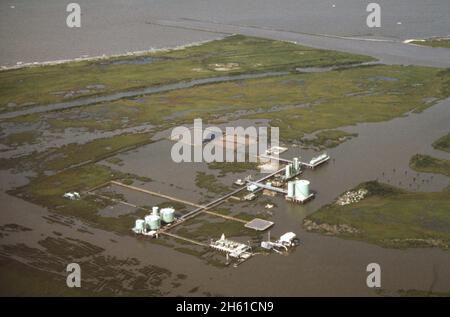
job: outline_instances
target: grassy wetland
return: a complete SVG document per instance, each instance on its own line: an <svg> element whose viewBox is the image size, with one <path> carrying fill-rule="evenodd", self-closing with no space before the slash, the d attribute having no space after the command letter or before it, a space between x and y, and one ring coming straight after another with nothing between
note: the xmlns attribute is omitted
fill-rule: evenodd
<svg viewBox="0 0 450 317"><path fill-rule="evenodd" d="M446 159L441 159L428 155L420 154L416 154L411 158L410 162L410 166L414 171L429 173L442 174L450 177L450 161ZM433 143L434 148L441 151L450 152L450 133L440 138Z"/></svg>
<svg viewBox="0 0 450 317"><path fill-rule="evenodd" d="M236 74L252 72L264 72L274 70L289 70L295 67L326 66L343 65L371 61L370 57L353 55L325 50L312 49L285 42L273 41L236 35L224 39L182 49L162 51L135 56L128 56L90 61L81 61L41 67L30 67L0 72L0 111L10 111L18 108L63 101L94 95L102 95L121 90L127 90L182 81L228 74Z"/></svg>
<svg viewBox="0 0 450 317"><path fill-rule="evenodd" d="M5 112L94 95L106 95L114 92L161 85L188 80L229 75L283 71L282 75L209 84L62 110L30 114L2 120L0 126L3 154L0 162L2 169L33 173L28 184L12 189L10 193L61 214L73 216L111 231L127 233L135 218L142 216L143 210L116 218L99 216L97 211L111 202L88 196L78 201L67 201L61 197L65 191L83 191L113 179L118 179L129 182L139 177L135 175L125 175L98 162L113 159L116 155L153 142L157 133L181 124L190 124L194 118L201 117L206 124L218 124L237 119L267 120L270 125L280 127L280 136L283 142L303 144L321 148L333 147L353 137L338 128L360 123L386 121L413 111L419 112L450 96L450 79L448 70L416 66L358 65L374 60L370 57L308 48L291 43L240 36L231 36L224 39L182 49L158 52L137 56L68 63L59 65L32 67L0 72L0 111ZM428 219L446 220L443 210L448 207L447 192L414 196L406 193L390 196L387 210L392 211L402 205L402 216L407 217L409 208L418 211L434 203L439 209ZM347 214L332 208L314 214L315 220L338 222ZM225 187L215 186L216 179L200 172L197 179L197 186L207 189L215 188L219 192L225 191ZM211 169L219 170L221 174L255 169L254 165L234 166L212 164ZM318 73L302 72L296 68L338 66L332 70ZM379 197L368 198L368 209L376 213ZM372 239L380 228L375 223L372 228L366 228L368 240ZM93 136L88 140L70 141L75 134ZM446 233L429 236L448 243ZM407 232L400 236L391 235L388 240L409 238ZM321 130L311 142L304 136ZM14 154L17 148L24 148L23 153ZM366 218L374 221L373 213ZM49 141L55 141L55 145L48 146ZM422 228L420 234L430 232ZM391 232L396 232L397 227L393 226ZM349 209L348 215L356 214ZM207 227L200 231L209 232Z"/></svg>
<svg viewBox="0 0 450 317"><path fill-rule="evenodd" d="M443 151L450 152L450 133L440 138L436 141L433 143L433 147L439 150Z"/></svg>
<svg viewBox="0 0 450 317"><path fill-rule="evenodd" d="M410 162L410 166L413 170L421 172L429 173L442 174L450 177L450 160L440 159L428 155L416 154L411 158Z"/></svg>
<svg viewBox="0 0 450 317"><path fill-rule="evenodd" d="M448 250L450 243L450 186L440 192L410 192L389 185L374 181L363 183L350 191L355 192L362 188L368 190L368 195L362 200L346 205L337 204L338 200L321 208L316 212L306 218L304 225L307 230L346 238L366 241L386 247L400 248L413 247L436 247ZM442 174L450 177L450 161L423 154L417 154L410 158L409 166L412 170L423 173ZM433 147L438 150L450 152L450 133L433 142Z"/></svg>
<svg viewBox="0 0 450 317"><path fill-rule="evenodd" d="M448 38L428 38L430 39L420 40L415 40L408 43L410 43L418 45L434 47L446 48L450 48L450 39Z"/></svg>
<svg viewBox="0 0 450 317"><path fill-rule="evenodd" d="M450 187L441 192L408 192L389 185L376 182L366 182L352 190L357 190L361 188L368 190L368 195L361 201L342 206L334 203L323 207L308 217L304 223L307 230L314 231L346 238L366 241L386 247L402 248L409 247L437 247L448 250L450 243Z"/></svg>

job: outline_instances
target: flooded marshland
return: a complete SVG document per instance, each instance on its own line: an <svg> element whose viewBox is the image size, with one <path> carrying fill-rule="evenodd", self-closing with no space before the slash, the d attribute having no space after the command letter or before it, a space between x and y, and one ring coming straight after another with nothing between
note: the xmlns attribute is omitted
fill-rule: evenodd
<svg viewBox="0 0 450 317"><path fill-rule="evenodd" d="M427 289L433 284L433 291L449 291L449 273L447 269L450 259L448 252L435 249L419 249L397 250L387 249L365 243L324 236L303 231L300 224L302 219L323 205L331 202L342 192L366 180L377 179L411 191L439 191L449 185L448 178L437 174L418 173L409 169L408 164L410 157L418 152L437 156L437 151L431 147L431 143L440 136L448 132L449 102L449 98L420 113L413 113L386 122L362 124L341 128L346 131L359 134L358 136L328 151L332 158L328 164L315 170L306 170L302 176L310 180L312 188L317 194L316 199L303 207L287 203L281 195L274 198L262 196L252 203L230 201L220 206L235 215L247 215L270 218L275 224L271 234L275 236L291 230L299 234L303 244L287 257L275 255L255 257L237 268L219 268L203 263L204 271L200 273L193 268L185 269L184 274L196 276L212 291L227 295L239 294L278 295L327 295L376 294L365 287L365 264L376 261L382 265L384 274L384 288L394 292L400 289ZM174 193L179 197L195 202L206 202L214 197L205 197L205 191L195 187L195 176L198 171L217 175L217 171L209 170L206 163L173 163L170 157L171 140L163 140L119 156L123 164L117 168L127 172L139 172L144 176L152 178L151 182L139 184L143 188L157 190L163 193ZM291 149L282 155L287 158L297 154L307 161L319 152L289 145ZM224 185L229 187L234 180L257 172L231 173L216 179ZM125 192L127 200L141 203L158 201L144 195ZM180 263L191 256L172 250L165 250L176 262ZM264 274L266 270L275 267L283 268L270 275ZM264 204L269 201L276 206L269 211L264 209ZM150 254L153 247L152 242L145 242ZM185 225L194 230L199 224ZM449 158L445 153L440 153L440 157ZM271 288L263 286L270 284Z"/></svg>
<svg viewBox="0 0 450 317"><path fill-rule="evenodd" d="M229 201L219 206L235 215L268 218L276 223L271 230L273 237L288 231L296 232L303 243L288 256L275 255L257 256L236 268L227 267L223 256L204 255L204 250L165 237L163 245L131 235L121 236L92 227L75 219L54 216L42 208L2 193L3 209L1 219L2 225L17 224L30 229L8 233L2 237L2 254L20 261L31 261L22 245L45 252L49 239L65 238L80 239L102 249L94 252L113 257L137 259L134 267L148 263L188 277L179 282L183 286L175 287L168 283L154 287L161 294L187 294L194 289L193 294L256 295L376 295L365 286L365 266L372 261L383 266L383 289L395 292L400 289L428 289L433 284L433 291L448 291L450 278L448 268L450 257L447 251L435 249L419 249L397 250L387 249L365 243L307 233L301 228L301 220L321 206L334 200L339 194L363 181L377 179L413 191L440 191L449 184L448 178L438 174L416 173L408 168L409 158L417 152L433 155L439 155L430 145L434 140L448 132L448 119L450 115L450 99L446 99L420 113L413 113L386 122L361 124L341 128L359 135L328 151L332 158L329 163L315 170L306 170L302 176L310 180L312 189L318 194L313 201L303 206L289 204L282 196L270 197L262 196L252 203ZM207 163L173 163L169 153L174 142L166 138L168 132L161 132L159 141L116 156L115 163L100 162L125 172L135 173L152 180L139 183L139 187L173 195L195 203L205 203L220 195L197 187L195 181L197 172L213 174L221 185L231 188L235 179L251 174L258 175L257 171L229 173L219 178L219 171L209 169ZM125 201L141 206L164 203L159 198L114 187L114 193L120 193ZM52 251L59 260L52 264L52 271L64 272L64 261L73 260L73 256L62 250L64 244L53 244ZM288 159L297 154L307 161L319 152L286 143L291 149L282 155ZM100 212L106 217L116 217L123 213L133 212L133 208L115 207ZM48 260L42 261L42 255L35 254L39 261L31 259L33 266L41 270L48 271ZM134 287L126 285L130 277L123 278L121 286L109 287L117 293ZM10 174L7 178L17 178L17 183L4 184L3 189L22 183L20 174ZM263 206L269 201L275 205L269 212ZM199 227L195 223L186 225L186 229ZM440 157L449 158L445 153L439 153ZM220 220L210 217L210 223ZM160 278L166 281L168 272ZM252 124L251 120L238 123ZM264 274L269 268L273 274Z"/></svg>
<svg viewBox="0 0 450 317"><path fill-rule="evenodd" d="M302 225L303 219L334 200L339 195L364 181L376 180L413 192L441 191L449 185L449 179L441 174L419 173L409 169L409 159L417 153L448 159L448 153L434 150L432 142L449 132L450 99L435 101L444 95L445 71L410 67L388 67L377 65L343 71L317 68L292 70L289 76L254 80L255 73L242 75L237 82L218 84L233 78L223 76L159 87L160 91L154 87L96 98L65 103L56 111L37 114L54 108L27 108L28 115L2 120L1 175L0 255L2 260L1 285L17 285L17 289L2 288L2 293L15 292L20 294L29 278L37 286L50 275L55 278L48 293L66 295L65 266L72 262L80 263L86 275L86 292L102 295L239 295L246 296L309 295L380 295L366 286L366 265L374 261L383 267L382 289L395 295L400 289L439 292L450 291L449 252L436 248L390 249L367 243L306 232ZM224 234L241 242L257 245L268 233L254 233L244 228L242 222L257 217L273 221L272 238L293 230L302 243L288 255L259 254L237 267L228 264L224 255L170 236L153 239L135 234L130 230L137 218L142 218L154 205L175 207L177 218L235 189L234 181L252 175L254 180L262 176L254 165L228 167L209 163L175 163L170 154L174 141L169 138L173 125L184 124L199 113L208 117L207 121L220 127L284 125L289 136L281 145L290 149L281 155L288 159L298 155L305 162L323 151L304 140L327 131L323 129L302 137L304 133L330 126L344 134L327 151L332 158L328 163L314 170L306 169L301 177L310 180L315 199L304 205L290 204L280 194L274 197L262 195L250 202L231 198L211 208L211 213L203 213L173 228L173 232L206 243ZM70 201L62 197L66 191L80 191L83 199ZM297 57L311 52L307 49L291 48ZM302 65L335 65L319 59ZM153 64L152 60L138 59L134 65ZM376 114L379 109L393 111L392 116ZM186 203L175 202L162 195L170 195ZM220 215L229 215L239 220L225 220ZM31 295L40 295L38 288L29 290ZM126 184L140 187L142 191L131 190ZM415 108L423 111L400 114ZM346 126L351 122L373 122ZM372 101L373 107L361 109ZM172 92L155 96L167 90Z"/></svg>

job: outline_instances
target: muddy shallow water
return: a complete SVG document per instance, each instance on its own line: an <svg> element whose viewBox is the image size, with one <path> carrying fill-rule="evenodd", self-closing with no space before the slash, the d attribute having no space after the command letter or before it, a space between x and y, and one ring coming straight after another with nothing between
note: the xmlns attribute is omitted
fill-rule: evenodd
<svg viewBox="0 0 450 317"><path fill-rule="evenodd" d="M62 232L63 236L81 239L105 249L104 253L121 258L136 258L142 263L150 264L166 268L175 274L183 274L188 275L179 288L174 289L168 285L161 285L162 293L169 295L187 295L189 290L198 287L200 291L195 295L201 295L204 291L225 295L272 296L295 295L376 295L365 286L365 266L371 262L378 262L383 268L382 287L387 290L408 289L428 289L434 284L433 291L448 291L450 276L448 269L450 258L449 253L434 249L394 250L386 249L364 243L328 237L302 232L295 228L302 238L302 245L288 256L271 255L267 256L256 256L248 262L236 267L220 268L207 265L197 257L184 254L169 248L157 245L148 241L130 236L120 236L100 230L89 228L90 233L81 233L75 230L79 225L79 221L70 227L46 222L42 216L46 215L45 211L32 205L16 199L2 195L2 201L9 201L4 207L8 212L1 217L1 223L20 222L23 226L32 227L32 231L21 232L2 239L2 245L14 245L18 243L39 247L36 243L46 236L53 236L52 231ZM288 210L279 210L285 214L275 218L292 219ZM62 257L60 273L64 271L64 257ZM17 259L26 262L26 258L13 256Z"/></svg>
<svg viewBox="0 0 450 317"><path fill-rule="evenodd" d="M91 227L75 219L58 216L58 222L49 221L52 214L41 208L3 193L1 195L2 206L0 225L18 223L33 230L10 233L2 239L2 254L28 263L27 255L13 253L18 243L42 250L42 245L38 243L48 237L55 237L55 231L67 238L81 239L105 250L100 253L123 259L136 258L141 265L150 264L167 269L175 274L187 275L178 288L168 283L158 286L164 295L188 295L190 290L196 289L195 295L213 294L255 296L312 295L377 295L365 286L366 265L374 261L382 266L382 288L394 292L400 289L412 289L448 292L450 288L450 252L437 249L415 249L399 250L382 248L375 245L305 232L301 226L301 219L323 205L330 202L339 194L363 181L377 179L411 190L430 191L440 190L449 184L449 178L443 176L413 172L408 167L409 158L416 153L429 154L449 159L449 154L432 149L431 143L449 131L450 97L419 114L412 114L385 122L360 124L342 129L359 135L327 152L333 157L329 163L313 171L306 170L303 177L311 180L311 188L317 192L316 199L304 206L290 205L280 196L273 198L258 198L250 208L246 204L229 202L223 206L232 209L234 213L265 211L261 201L271 200L276 205L270 212L275 225L271 231L274 237L288 231L295 231L303 243L288 256L272 255L255 257L236 268L210 265L203 259L130 235L122 236ZM161 132L160 141L116 156L122 160L121 165L113 167L128 172L134 172L153 179L142 186L194 202L211 201L216 195L206 196L205 190L194 187L196 171L202 171L217 175L218 171L209 170L205 163L175 164L170 157L171 142ZM281 155L288 158L298 154L307 161L317 153L311 150L302 150L296 146ZM21 175L5 174L2 184L4 190L25 181ZM134 194L126 196L128 201L138 204L150 204L159 203L157 199ZM235 178L241 178L249 173L231 174L217 180L229 187ZM58 257L59 266L74 259L63 252ZM168 237L163 239L174 246L178 243ZM134 272L135 267L125 264L124 268ZM49 270L42 262L38 269Z"/></svg>
<svg viewBox="0 0 450 317"><path fill-rule="evenodd" d="M450 127L448 123L450 119L450 97L419 114L414 113L385 122L373 123L366 123L340 128L340 129L350 133L357 133L358 137L353 138L336 147L326 151L332 158L329 163L315 170L306 170L303 176L311 181L311 186L318 194L315 200L306 205L306 209L312 212L322 205L328 203L345 190L353 187L366 180L377 180L412 191L440 191L450 184L449 178L443 175L415 172L409 168L409 160L416 153L426 154L445 159L450 159L450 154L433 148L432 143L450 131ZM291 148L288 152L282 153L284 157L288 158L299 155L307 161L317 153L312 150L301 150L297 148Z"/></svg>
<svg viewBox="0 0 450 317"><path fill-rule="evenodd" d="M378 262L383 268L383 288L393 291L401 289L416 289L427 290L433 285L433 291L450 291L449 252L436 249L419 249L397 250L383 248L365 243L324 236L303 231L300 226L301 220L321 206L332 201L340 193L366 180L377 179L409 190L428 191L439 191L450 184L447 176L413 172L408 166L409 158L416 153L429 154L449 159L449 155L433 149L430 143L449 132L450 98L418 114L414 113L385 122L360 124L342 129L352 133L359 133L357 137L327 152L334 158L329 163L315 170L306 170L302 177L311 180L311 188L317 192L317 198L303 207L286 203L282 197L268 198L259 197L250 210L264 210L261 200L270 200L277 205L270 211L273 215L271 219L276 223L272 230L274 236L293 230L298 233L303 244L288 256L257 256L239 267L220 270L207 266L200 279L211 290L230 295L375 295L365 285L365 266L371 262ZM120 156L125 163L121 168L128 172L142 171L143 175L155 178L145 186L195 202L203 200L202 191L196 188L194 180L196 171L216 172L207 169L206 164L197 163L175 164L170 159L171 141L165 140ZM288 158L299 154L308 161L316 152L293 147L281 156ZM245 204L229 202L223 205L237 213L250 211ZM227 186L235 179L249 173L241 173L217 179ZM173 190L169 183L178 184L182 189ZM271 274L266 274L270 268Z"/></svg>

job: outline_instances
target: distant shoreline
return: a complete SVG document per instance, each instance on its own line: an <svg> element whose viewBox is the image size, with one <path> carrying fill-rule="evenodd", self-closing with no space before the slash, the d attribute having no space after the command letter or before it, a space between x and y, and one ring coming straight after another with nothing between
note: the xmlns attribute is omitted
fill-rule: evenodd
<svg viewBox="0 0 450 317"><path fill-rule="evenodd" d="M208 40L194 42L186 44L173 47L153 48L146 50L135 51L117 54L113 54L109 55L106 54L94 56L83 55L80 57L69 59L65 59L49 61L39 62L28 62L26 63L18 62L14 65L10 66L0 66L0 71L5 71L31 67L58 65L72 62L93 61L113 58L117 58L131 56L141 56L153 53L180 50L190 47L202 45L202 44L213 41L218 40L234 35L233 33L232 35L218 36L217 38Z"/></svg>
<svg viewBox="0 0 450 317"><path fill-rule="evenodd" d="M438 36L434 37L419 39L408 39L403 41L404 44L416 45L421 46L418 44L413 43L415 42L421 42L426 43L427 41L438 40L450 40L450 37L441 37Z"/></svg>

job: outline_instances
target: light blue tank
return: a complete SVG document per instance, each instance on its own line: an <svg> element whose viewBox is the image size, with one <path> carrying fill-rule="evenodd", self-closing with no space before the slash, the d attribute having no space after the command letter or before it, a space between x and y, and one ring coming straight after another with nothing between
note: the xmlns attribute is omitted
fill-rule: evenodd
<svg viewBox="0 0 450 317"><path fill-rule="evenodd" d="M301 199L303 199L309 196L310 195L309 190L309 186L310 182L307 180L297 180L295 183L295 194L296 198Z"/></svg>
<svg viewBox="0 0 450 317"><path fill-rule="evenodd" d="M174 220L174 216L175 210L172 208L164 208L160 210L160 212L162 219L165 223L172 223Z"/></svg>
<svg viewBox="0 0 450 317"><path fill-rule="evenodd" d="M290 174L291 170L290 165L287 165L285 169L285 175L286 179L290 178L291 176L291 172Z"/></svg>
<svg viewBox="0 0 450 317"><path fill-rule="evenodd" d="M289 183L288 181L288 192L287 196L291 198L295 197L294 196L295 190L295 183L294 181L290 181Z"/></svg>
<svg viewBox="0 0 450 317"><path fill-rule="evenodd" d="M160 228L161 224L161 219L159 216L155 215L150 215L145 217L145 223L148 229L153 230L157 230Z"/></svg>

